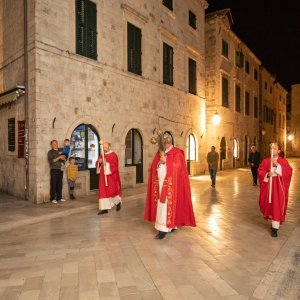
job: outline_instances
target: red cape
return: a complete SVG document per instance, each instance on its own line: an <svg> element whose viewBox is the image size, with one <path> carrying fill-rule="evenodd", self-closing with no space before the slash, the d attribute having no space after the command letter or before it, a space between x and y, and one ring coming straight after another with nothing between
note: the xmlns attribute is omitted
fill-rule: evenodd
<svg viewBox="0 0 300 300"><path fill-rule="evenodd" d="M271 161L270 157L265 159L264 159L258 169L258 173L260 185L260 194L259 201L260 209L266 219L271 218L272 220L280 222L280 224L285 221L285 217L288 203L288 194L292 173L292 169L288 163L287 160L281 157L278 157L278 162L281 166L282 170L282 176L272 177L272 194L271 203L269 203L270 178L268 182L264 182L265 175L270 171L270 167Z"/></svg>
<svg viewBox="0 0 300 300"><path fill-rule="evenodd" d="M167 159L167 173L163 184L162 193L162 199L168 198L167 217L167 228L173 228L177 226L196 226L192 204L190 185L186 164L183 151L178 148L174 147L166 153ZM148 184L145 213L144 219L151 222L155 222L156 218L157 206L160 197L159 192L159 184L157 168L160 157L159 153L157 153L154 158L151 166Z"/></svg>
<svg viewBox="0 0 300 300"><path fill-rule="evenodd" d="M100 172L99 181L99 192L98 190L99 199L106 198L114 197L118 195L121 197L121 182L119 173L119 169L118 158L115 152L111 152L107 154L105 154L106 163L107 161L110 165L111 174L106 176L108 185L107 187L105 184L104 169L101 164ZM102 158L102 156L99 157Z"/></svg>

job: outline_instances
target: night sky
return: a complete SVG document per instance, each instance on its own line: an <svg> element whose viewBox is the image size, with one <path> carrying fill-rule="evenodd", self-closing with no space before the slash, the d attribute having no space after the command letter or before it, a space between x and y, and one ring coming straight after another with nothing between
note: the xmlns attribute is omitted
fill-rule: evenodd
<svg viewBox="0 0 300 300"><path fill-rule="evenodd" d="M207 13L226 8L230 8L234 23L232 29L237 35L252 51L262 62L263 66L272 74L276 74L279 82L289 91L291 84L300 83L300 0L253 0L249 1L243 0L208 0L209 6L206 11Z"/></svg>

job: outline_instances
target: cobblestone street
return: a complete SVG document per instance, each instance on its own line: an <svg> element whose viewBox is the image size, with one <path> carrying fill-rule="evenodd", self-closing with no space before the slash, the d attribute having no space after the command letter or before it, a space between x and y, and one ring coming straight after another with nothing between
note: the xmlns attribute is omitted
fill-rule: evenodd
<svg viewBox="0 0 300 300"><path fill-rule="evenodd" d="M290 159L291 164L294 170L292 179L286 223L280 228L278 238L272 238L270 234L270 224L263 219L258 206L259 187L252 186L251 173L249 169L228 170L218 173L216 189L210 188L210 180L207 175L191 178L192 197L197 224L197 228L182 228L170 234L163 240L154 240L155 231L153 224L143 221L146 185L124 191L123 207L119 213L112 209L107 215L97 216L97 195L93 194L87 197L57 205L49 204L36 205L15 199L4 194L0 194L0 238L0 299L10 300L15 299L29 300L40 299L169 299L286 299L299 299L300 295L300 197L299 178L300 160Z"/></svg>

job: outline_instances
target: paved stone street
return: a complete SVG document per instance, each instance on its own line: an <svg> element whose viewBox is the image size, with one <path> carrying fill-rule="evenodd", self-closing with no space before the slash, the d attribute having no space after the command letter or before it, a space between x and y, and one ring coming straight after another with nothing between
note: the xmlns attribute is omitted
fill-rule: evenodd
<svg viewBox="0 0 300 300"><path fill-rule="evenodd" d="M229 170L217 173L217 189L211 189L208 175L191 178L193 202L197 223L197 228L181 228L168 236L163 240L154 240L155 231L152 224L143 221L146 185L124 191L123 209L119 212L113 210L107 215L97 216L97 196L94 194L88 197L56 205L48 204L35 205L1 194L0 213L0 299L30 299L160 299L300 299L300 201L299 174L300 160L290 160L294 170L290 193L287 221L280 229L278 238L271 238L270 233L270 224L265 221L259 212L258 203L259 187L252 187L250 169Z"/></svg>

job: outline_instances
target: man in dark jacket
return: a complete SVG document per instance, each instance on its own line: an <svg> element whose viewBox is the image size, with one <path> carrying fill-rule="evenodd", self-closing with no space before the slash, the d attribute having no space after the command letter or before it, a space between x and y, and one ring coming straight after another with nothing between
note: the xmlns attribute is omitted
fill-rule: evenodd
<svg viewBox="0 0 300 300"><path fill-rule="evenodd" d="M251 146L251 151L249 154L248 162L249 162L251 169L253 180L253 185L256 186L257 186L257 176L258 178L257 171L259 166L260 160L260 153L257 151L255 146Z"/></svg>
<svg viewBox="0 0 300 300"><path fill-rule="evenodd" d="M59 201L63 202L67 200L62 199L62 188L63 172L61 169L61 161L65 161L66 160L66 156L64 155L60 155L60 152L59 152L57 140L52 140L50 144L52 149L48 151L48 159L50 166L51 171L50 176L50 201L53 203L58 203L58 200Z"/></svg>

